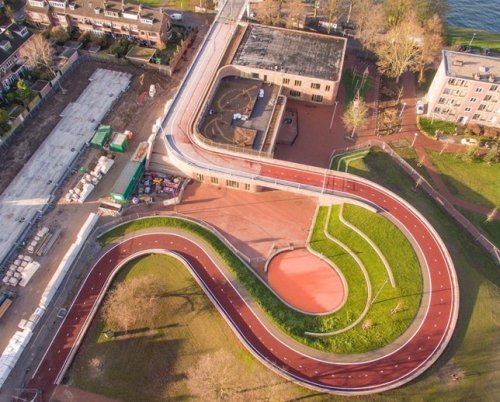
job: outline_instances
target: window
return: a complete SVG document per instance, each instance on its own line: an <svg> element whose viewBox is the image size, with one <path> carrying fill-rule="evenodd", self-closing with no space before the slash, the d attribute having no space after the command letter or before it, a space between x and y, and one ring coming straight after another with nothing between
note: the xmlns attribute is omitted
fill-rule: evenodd
<svg viewBox="0 0 500 402"><path fill-rule="evenodd" d="M445 88L443 91L443 94L447 95L450 94L451 90L449 88Z"/></svg>
<svg viewBox="0 0 500 402"><path fill-rule="evenodd" d="M313 94L312 97L312 101L320 103L324 102L323 101L323 96L321 95Z"/></svg>
<svg viewBox="0 0 500 402"><path fill-rule="evenodd" d="M300 87L302 84L301 80L295 80L294 83L295 86Z"/></svg>
<svg viewBox="0 0 500 402"><path fill-rule="evenodd" d="M480 115L481 114L474 114L472 118L474 120L475 120L479 119Z"/></svg>
<svg viewBox="0 0 500 402"><path fill-rule="evenodd" d="M196 180L200 182L203 182L204 180L204 175L199 173L198 172L195 176Z"/></svg>
<svg viewBox="0 0 500 402"><path fill-rule="evenodd" d="M471 108L469 107L467 107L463 110L466 112L470 112L471 110Z"/></svg>
<svg viewBox="0 0 500 402"><path fill-rule="evenodd" d="M492 85L489 90L492 91L496 91L498 89L498 85Z"/></svg>
<svg viewBox="0 0 500 402"><path fill-rule="evenodd" d="M251 186L249 185L251 184L245 183L244 185L244 189L247 191L249 191Z"/></svg>
<svg viewBox="0 0 500 402"><path fill-rule="evenodd" d="M330 85L326 85L325 90L325 91L329 92L327 91L330 91L331 87Z"/></svg>
<svg viewBox="0 0 500 402"><path fill-rule="evenodd" d="M259 79L259 73L251 73L252 78Z"/></svg>
<svg viewBox="0 0 500 402"><path fill-rule="evenodd" d="M444 104L446 102L446 98L441 97L438 102L440 104Z"/></svg>
<svg viewBox="0 0 500 402"><path fill-rule="evenodd" d="M437 107L435 107L434 112L436 113L440 113L441 112L441 108Z"/></svg>
<svg viewBox="0 0 500 402"><path fill-rule="evenodd" d="M491 95L487 95L484 97L484 101L489 101L493 98L492 97Z"/></svg>
<svg viewBox="0 0 500 402"><path fill-rule="evenodd" d="M295 97L299 97L301 96L301 92L293 90L290 90L290 96Z"/></svg>
<svg viewBox="0 0 500 402"><path fill-rule="evenodd" d="M219 183L219 179L216 177L211 177L211 183L213 184L217 184Z"/></svg>
<svg viewBox="0 0 500 402"><path fill-rule="evenodd" d="M485 104L481 104L478 108L478 111L483 111L486 107L486 105Z"/></svg>
<svg viewBox="0 0 500 402"><path fill-rule="evenodd" d="M472 97L471 99L470 97L470 102L474 103L478 100L477 99L476 97Z"/></svg>
<svg viewBox="0 0 500 402"><path fill-rule="evenodd" d="M477 93L481 93L482 92L482 88L476 88L475 92Z"/></svg>
<svg viewBox="0 0 500 402"><path fill-rule="evenodd" d="M226 186L229 187L235 188L239 188L239 183L237 181L231 180L226 180Z"/></svg>
<svg viewBox="0 0 500 402"><path fill-rule="evenodd" d="M288 78L283 78L283 84L289 84L290 83L290 79Z"/></svg>
<svg viewBox="0 0 500 402"><path fill-rule="evenodd" d="M320 89L321 87L322 86L318 83L311 83L311 88L314 89Z"/></svg>

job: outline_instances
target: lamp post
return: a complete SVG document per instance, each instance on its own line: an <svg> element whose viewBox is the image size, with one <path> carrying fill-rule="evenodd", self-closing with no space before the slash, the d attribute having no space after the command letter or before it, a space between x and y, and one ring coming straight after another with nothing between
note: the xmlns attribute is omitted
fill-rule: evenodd
<svg viewBox="0 0 500 402"><path fill-rule="evenodd" d="M411 147L414 147L414 145L417 139L418 135L418 134L416 131L414 134L414 138L412 142Z"/></svg>
<svg viewBox="0 0 500 402"><path fill-rule="evenodd" d="M475 39L476 33L473 33L473 34L468 46L470 48L474 39Z"/></svg>
<svg viewBox="0 0 500 402"><path fill-rule="evenodd" d="M333 112L329 128L330 133L331 132L333 124L334 118L335 116L338 103L338 101L335 101L334 109Z"/></svg>

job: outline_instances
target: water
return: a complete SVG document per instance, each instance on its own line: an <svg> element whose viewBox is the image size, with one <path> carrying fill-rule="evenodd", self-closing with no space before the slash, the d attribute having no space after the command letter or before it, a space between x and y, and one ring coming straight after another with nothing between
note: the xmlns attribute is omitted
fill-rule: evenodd
<svg viewBox="0 0 500 402"><path fill-rule="evenodd" d="M447 20L448 24L471 28L500 32L500 0L449 0L450 11Z"/></svg>

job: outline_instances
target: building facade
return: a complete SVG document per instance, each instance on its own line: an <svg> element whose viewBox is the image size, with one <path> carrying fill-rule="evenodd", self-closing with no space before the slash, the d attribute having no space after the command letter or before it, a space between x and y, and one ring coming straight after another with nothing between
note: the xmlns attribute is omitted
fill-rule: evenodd
<svg viewBox="0 0 500 402"><path fill-rule="evenodd" d="M0 82L2 92L9 90L12 84L20 78L22 78L23 74L26 69L25 63L21 59L19 54L21 49L30 39L32 35L31 31L27 28L25 26L14 23L10 23L2 26L0 36Z"/></svg>
<svg viewBox="0 0 500 402"><path fill-rule="evenodd" d="M141 5L127 4L123 1L89 0L28 0L26 7L26 14L29 21L35 24L68 27L79 31L102 35L108 34L114 37L120 37L135 38L157 48L162 47L169 38L171 34L169 17L165 14L162 8L148 8Z"/></svg>
<svg viewBox="0 0 500 402"><path fill-rule="evenodd" d="M500 128L500 58L444 50L442 61L426 96L427 106L427 115L434 119L450 121L464 125L475 124Z"/></svg>

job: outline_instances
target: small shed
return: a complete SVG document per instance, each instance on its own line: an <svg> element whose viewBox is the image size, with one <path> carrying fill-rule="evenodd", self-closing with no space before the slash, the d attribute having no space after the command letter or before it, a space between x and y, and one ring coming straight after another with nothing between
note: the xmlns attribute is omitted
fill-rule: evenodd
<svg viewBox="0 0 500 402"><path fill-rule="evenodd" d="M91 146L95 148L102 148L105 144L109 138L111 133L111 127L108 125L101 125L96 132L94 136L91 141Z"/></svg>
<svg viewBox="0 0 500 402"><path fill-rule="evenodd" d="M126 148L128 144L128 140L127 136L123 133L119 133L115 132L110 142L110 151L121 152L121 153L125 152Z"/></svg>

